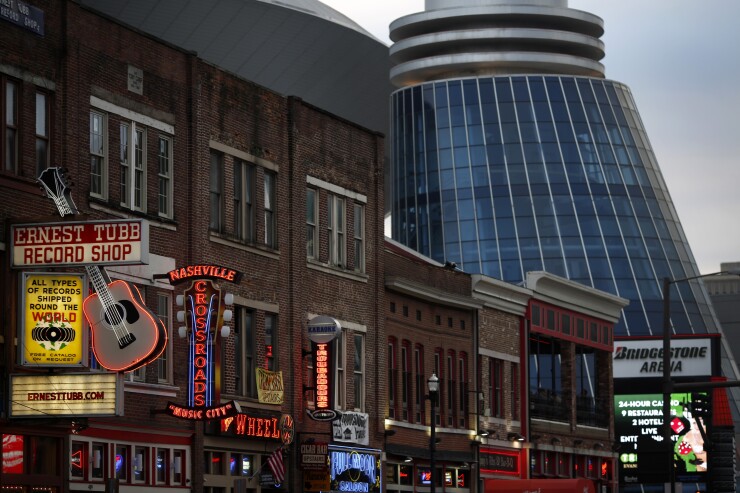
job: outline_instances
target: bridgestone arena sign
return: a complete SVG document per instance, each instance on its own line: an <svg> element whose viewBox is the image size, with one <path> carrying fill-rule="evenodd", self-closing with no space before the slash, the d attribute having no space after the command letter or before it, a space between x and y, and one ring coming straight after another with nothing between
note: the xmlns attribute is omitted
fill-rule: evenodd
<svg viewBox="0 0 740 493"><path fill-rule="evenodd" d="M624 340L615 342L615 349L613 355L614 378L657 377L661 377L663 373L663 340ZM688 338L686 339L675 339L671 341L670 355L671 375L675 377L712 376L712 340L708 338Z"/></svg>

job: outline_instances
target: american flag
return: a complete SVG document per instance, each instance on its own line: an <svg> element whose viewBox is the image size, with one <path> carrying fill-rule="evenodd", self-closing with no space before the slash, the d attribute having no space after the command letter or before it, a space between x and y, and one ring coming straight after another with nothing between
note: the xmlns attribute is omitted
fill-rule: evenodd
<svg viewBox="0 0 740 493"><path fill-rule="evenodd" d="M282 484L285 478L285 469L282 452L282 446L272 453L269 457L267 461L272 471L273 476L275 484Z"/></svg>

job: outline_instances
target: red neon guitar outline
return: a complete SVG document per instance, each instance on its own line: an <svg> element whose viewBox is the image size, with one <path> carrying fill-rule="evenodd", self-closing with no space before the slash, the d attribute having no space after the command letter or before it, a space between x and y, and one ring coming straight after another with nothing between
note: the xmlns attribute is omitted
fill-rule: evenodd
<svg viewBox="0 0 740 493"><path fill-rule="evenodd" d="M118 372L132 371L157 359L165 349L168 337L166 328L160 319L147 307L137 287L121 279L111 282L102 266L87 264L85 268L96 291L83 301L83 312L90 326L92 339L91 344L96 360L106 369ZM47 196L53 199L61 216L77 214L77 209L73 202L63 171L59 168L54 167L45 169L38 178Z"/></svg>

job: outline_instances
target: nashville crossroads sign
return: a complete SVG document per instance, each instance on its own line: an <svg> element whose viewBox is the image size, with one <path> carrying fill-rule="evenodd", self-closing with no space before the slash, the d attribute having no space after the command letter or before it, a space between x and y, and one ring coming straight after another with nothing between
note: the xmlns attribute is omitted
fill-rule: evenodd
<svg viewBox="0 0 740 493"><path fill-rule="evenodd" d="M11 268L23 268L47 266L98 264L103 265L144 264L148 263L148 249L149 237L148 222L141 219L90 221L52 223L22 224L11 225L10 242L11 252Z"/></svg>

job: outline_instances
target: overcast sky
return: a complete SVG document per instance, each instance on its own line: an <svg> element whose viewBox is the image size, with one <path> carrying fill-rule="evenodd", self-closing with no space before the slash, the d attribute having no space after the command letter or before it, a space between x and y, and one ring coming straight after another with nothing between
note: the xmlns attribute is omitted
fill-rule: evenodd
<svg viewBox="0 0 740 493"><path fill-rule="evenodd" d="M675 206L701 273L718 272L721 262L740 261L740 30L737 25L740 14L740 0L569 0L569 7L590 12L604 18L606 55L602 61L605 65L607 78L626 83L631 89ZM389 44L388 25L396 18L424 10L424 0L320 0L352 19L379 39Z"/></svg>

